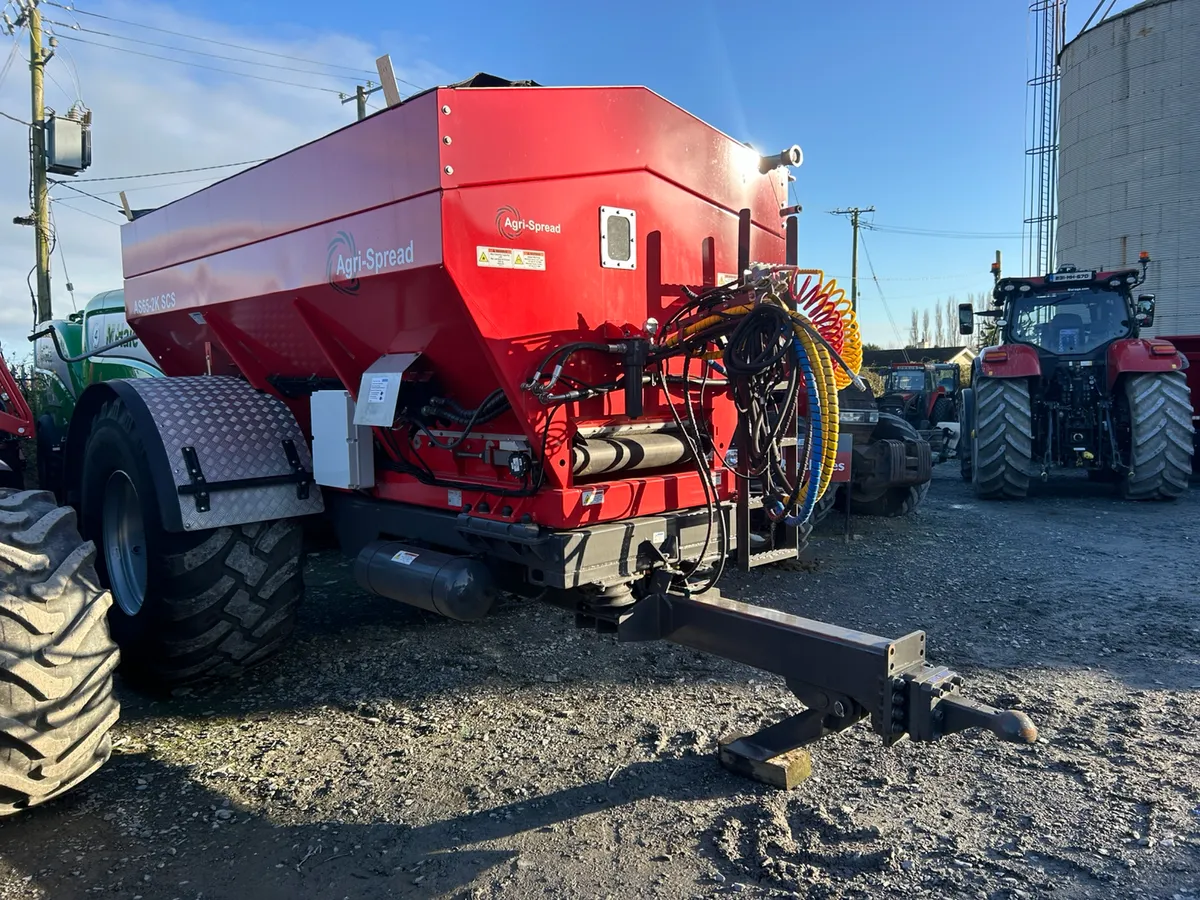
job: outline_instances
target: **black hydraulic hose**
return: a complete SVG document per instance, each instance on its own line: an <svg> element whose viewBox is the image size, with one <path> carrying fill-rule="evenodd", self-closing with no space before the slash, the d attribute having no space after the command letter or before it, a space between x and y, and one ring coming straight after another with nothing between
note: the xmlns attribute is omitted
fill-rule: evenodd
<svg viewBox="0 0 1200 900"><path fill-rule="evenodd" d="M65 355L60 344L57 331L53 328L46 328L29 336L28 340L32 342L41 337L50 336L54 345L57 354L61 360L68 364L80 362L94 356L138 340L138 336L134 334L120 340L109 343L80 355L71 357Z"/></svg>

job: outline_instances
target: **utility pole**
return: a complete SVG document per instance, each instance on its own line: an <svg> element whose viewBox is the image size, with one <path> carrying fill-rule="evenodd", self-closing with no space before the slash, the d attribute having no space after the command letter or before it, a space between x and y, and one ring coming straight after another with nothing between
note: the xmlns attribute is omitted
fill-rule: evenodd
<svg viewBox="0 0 1200 900"><path fill-rule="evenodd" d="M373 81L368 81L366 86L360 85L356 86L355 94L352 97L344 94L339 94L342 104L355 100L357 109L357 120L361 121L367 114L366 100L369 95L374 93L383 89L381 85L374 85Z"/></svg>
<svg viewBox="0 0 1200 900"><path fill-rule="evenodd" d="M54 53L45 54L42 44L41 18L37 0L32 0L25 6L30 33L30 63L32 94L31 134L32 138L33 206L36 249L37 287L37 325L53 318L50 283L50 232L46 150L44 87L44 66Z"/></svg>
<svg viewBox="0 0 1200 900"><path fill-rule="evenodd" d="M859 231L861 214L875 211L874 205L866 208L855 207L847 209L838 209L830 212L835 215L849 215L852 226L853 239L852 258L851 299L852 309L857 315L857 286Z"/></svg>

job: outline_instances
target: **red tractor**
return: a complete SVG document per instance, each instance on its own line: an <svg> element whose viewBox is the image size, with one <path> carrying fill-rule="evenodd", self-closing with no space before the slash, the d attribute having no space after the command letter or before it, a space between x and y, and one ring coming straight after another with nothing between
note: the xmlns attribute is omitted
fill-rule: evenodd
<svg viewBox="0 0 1200 900"><path fill-rule="evenodd" d="M970 388L963 391L960 416L962 473L982 499L1024 498L1033 479L1045 480L1053 466L1086 470L1093 480L1118 482L1122 496L1132 500L1175 499L1187 489L1191 467L1194 429L1183 357L1169 340L1140 338L1139 331L1153 324L1155 296L1133 292L1144 281L1149 255L1142 253L1140 270L1093 271L1064 266L1044 277L1001 278L998 264L993 264L995 309L976 313L968 303L959 305L960 332L971 334L976 314L997 318L1001 343L984 349L974 363Z"/></svg>
<svg viewBox="0 0 1200 900"><path fill-rule="evenodd" d="M889 413L903 419L918 430L929 429L942 422L956 422L958 418L956 404L960 388L960 374L957 364L909 363L893 363L888 371L883 395L879 399L879 411Z"/></svg>

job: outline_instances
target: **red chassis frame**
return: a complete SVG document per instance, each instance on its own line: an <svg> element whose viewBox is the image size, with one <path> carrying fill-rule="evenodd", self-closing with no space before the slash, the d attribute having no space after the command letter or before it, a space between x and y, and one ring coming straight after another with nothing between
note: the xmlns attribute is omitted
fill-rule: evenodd
<svg viewBox="0 0 1200 900"><path fill-rule="evenodd" d="M571 473L571 446L578 429L628 425L621 391L560 407L547 426L546 408L520 387L550 350L573 341L609 341L641 333L648 318L667 321L687 287L700 288L737 269L739 210L750 210L750 258L765 263L784 263L785 169L759 172L760 155L643 88L437 88L122 226L127 311L131 326L169 374L240 374L257 388L282 396L308 431L308 398L280 387L286 379L332 379L356 396L364 369L384 354L419 353L418 365L437 378L441 392L469 409L500 386L513 407L455 453L424 446L420 456L440 479L481 485L477 491L432 487L402 473L380 471L374 494L382 499L452 510L470 505L472 515L564 528L702 506L705 489L691 462L670 471L581 484ZM523 482L482 457L487 439L521 437L545 463L545 485L531 497L504 496ZM601 266L601 206L635 211L635 267ZM733 439L737 413L723 386L710 385L704 399L716 450L723 455ZM584 383L612 382L621 371L613 357L585 353L575 357L569 372ZM682 393L647 386L640 424L669 423ZM721 499L733 497L736 478L718 466L715 479Z"/></svg>
<svg viewBox="0 0 1200 900"><path fill-rule="evenodd" d="M0 354L0 398L3 402L0 411L0 432L8 433L24 438L33 438L35 431L34 420L32 412L25 399L2 354ZM15 414L8 410L15 410Z"/></svg>

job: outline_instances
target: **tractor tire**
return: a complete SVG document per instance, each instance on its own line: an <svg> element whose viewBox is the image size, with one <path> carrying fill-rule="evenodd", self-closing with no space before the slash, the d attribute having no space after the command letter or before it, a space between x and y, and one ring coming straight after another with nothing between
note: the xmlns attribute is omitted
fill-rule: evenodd
<svg viewBox="0 0 1200 900"><path fill-rule="evenodd" d="M931 415L930 423L932 427L944 422L948 422L957 421L957 413L954 401L948 397L942 397L935 401Z"/></svg>
<svg viewBox="0 0 1200 900"><path fill-rule="evenodd" d="M113 674L120 654L109 633L105 618L112 596L100 588L94 566L96 547L80 538L73 508L58 506L52 494L44 491L4 491L0 491L0 686L0 816L11 815L53 799L77 786L106 762L111 754L110 730L119 717L120 706L113 693Z"/></svg>
<svg viewBox="0 0 1200 900"><path fill-rule="evenodd" d="M1125 382L1125 394L1130 418L1130 471L1121 484L1122 497L1133 500L1173 500L1187 491L1194 449L1194 430L1188 385L1182 372L1173 371L1129 376Z"/></svg>
<svg viewBox="0 0 1200 900"><path fill-rule="evenodd" d="M849 496L850 511L853 515L883 517L902 517L914 511L923 501L928 493L931 481L913 485L897 485L886 490L880 495L867 499L857 498L852 486ZM885 439L918 441L922 438L912 425L900 418L880 412L878 425L872 435L873 439Z"/></svg>
<svg viewBox="0 0 1200 900"><path fill-rule="evenodd" d="M973 446L974 410L974 389L965 387L961 392L958 412L959 432L957 454L959 459L961 476L964 481L970 484L973 480Z"/></svg>
<svg viewBox="0 0 1200 900"><path fill-rule="evenodd" d="M1021 499L1027 495L1032 472L1033 426L1029 385L1024 379L979 378L974 389L975 416L972 453L973 457L973 482L976 495L982 499Z"/></svg>
<svg viewBox="0 0 1200 900"><path fill-rule="evenodd" d="M163 530L144 445L128 409L119 398L104 405L94 420L84 453L81 504L84 533L102 549L97 567L102 581L114 593L109 625L122 653L122 672L134 682L163 691L196 682L237 675L277 654L290 636L303 592L303 531L297 520L281 520L174 534Z"/></svg>

